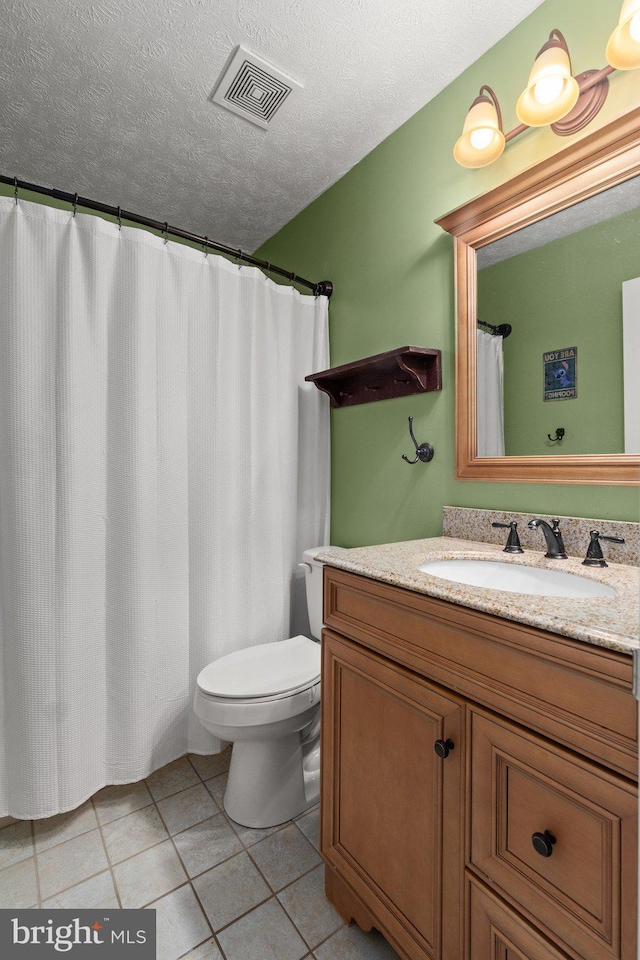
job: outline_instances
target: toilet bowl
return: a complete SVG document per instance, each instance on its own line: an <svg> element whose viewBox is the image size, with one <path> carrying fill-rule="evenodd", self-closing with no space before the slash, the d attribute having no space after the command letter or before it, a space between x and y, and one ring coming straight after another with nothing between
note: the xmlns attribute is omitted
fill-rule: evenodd
<svg viewBox="0 0 640 960"><path fill-rule="evenodd" d="M317 553L341 548L321 547L303 552L303 563L311 632L319 641L301 635L236 651L209 664L198 675L193 709L205 728L220 739L234 744L224 800L224 809L234 821L248 827L271 827L289 820L317 802L319 794L320 685L321 653L319 640L322 626L322 564L316 560Z"/></svg>

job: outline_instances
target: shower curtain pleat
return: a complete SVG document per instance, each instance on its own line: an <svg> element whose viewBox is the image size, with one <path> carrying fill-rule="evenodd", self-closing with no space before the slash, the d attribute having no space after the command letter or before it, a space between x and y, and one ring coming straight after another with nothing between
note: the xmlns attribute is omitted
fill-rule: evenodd
<svg viewBox="0 0 640 960"><path fill-rule="evenodd" d="M292 595L299 585L296 565L304 548L328 541L329 433L327 401L303 376L328 365L327 298L306 297L266 279L260 272L133 229L23 201L0 198L0 779L0 816L45 817L74 808L104 785L136 781L186 752L211 753L221 748L192 715L196 674L209 662L238 648L284 638L302 627L291 621Z"/></svg>

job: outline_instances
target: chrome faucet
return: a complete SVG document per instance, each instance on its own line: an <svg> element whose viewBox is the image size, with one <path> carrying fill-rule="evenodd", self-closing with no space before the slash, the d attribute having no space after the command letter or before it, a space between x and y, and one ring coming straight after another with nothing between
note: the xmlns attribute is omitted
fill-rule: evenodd
<svg viewBox="0 0 640 960"><path fill-rule="evenodd" d="M559 519L552 520L552 525L540 518L534 518L526 525L532 529L541 528L545 538L547 549L545 556L550 559L566 559L567 557L561 533L559 529Z"/></svg>

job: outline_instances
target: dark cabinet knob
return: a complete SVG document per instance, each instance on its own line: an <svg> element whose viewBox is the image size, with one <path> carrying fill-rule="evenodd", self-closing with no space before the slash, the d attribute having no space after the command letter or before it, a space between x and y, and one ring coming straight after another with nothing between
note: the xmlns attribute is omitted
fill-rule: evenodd
<svg viewBox="0 0 640 960"><path fill-rule="evenodd" d="M453 741L450 738L446 740L439 739L435 741L434 746L435 753L442 759L446 758L455 745Z"/></svg>
<svg viewBox="0 0 640 960"><path fill-rule="evenodd" d="M548 830L543 832L535 832L532 836L532 843L537 853L546 858L551 856L553 852L553 846L556 842L556 837Z"/></svg>

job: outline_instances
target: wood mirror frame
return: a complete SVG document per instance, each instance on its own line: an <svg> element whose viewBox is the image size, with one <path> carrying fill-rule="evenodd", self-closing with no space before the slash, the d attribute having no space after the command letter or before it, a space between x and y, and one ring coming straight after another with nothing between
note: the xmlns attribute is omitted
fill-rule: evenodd
<svg viewBox="0 0 640 960"><path fill-rule="evenodd" d="M446 231L453 235L455 244L455 282L457 294L457 342L455 372L456 390L456 478L463 480L609 484L637 485L640 481L640 455L621 454L601 455L476 457L476 250L511 233L640 174L640 108L636 108L590 135L489 192L435 221Z"/></svg>

